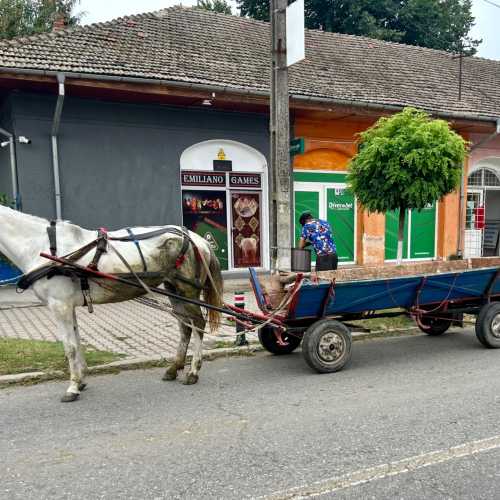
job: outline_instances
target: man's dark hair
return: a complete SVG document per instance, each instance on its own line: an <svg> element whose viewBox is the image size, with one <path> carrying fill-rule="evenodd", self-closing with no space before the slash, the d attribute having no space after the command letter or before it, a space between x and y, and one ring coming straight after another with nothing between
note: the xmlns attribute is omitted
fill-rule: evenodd
<svg viewBox="0 0 500 500"><path fill-rule="evenodd" d="M311 212L307 211L305 212L304 212L300 215L299 222L303 227L307 221L313 218Z"/></svg>

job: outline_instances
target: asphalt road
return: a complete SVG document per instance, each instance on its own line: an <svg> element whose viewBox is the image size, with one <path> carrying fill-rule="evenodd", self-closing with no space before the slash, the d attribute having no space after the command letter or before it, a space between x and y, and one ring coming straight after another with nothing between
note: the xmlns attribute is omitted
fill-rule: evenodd
<svg viewBox="0 0 500 500"><path fill-rule="evenodd" d="M500 426L500 351L482 348L471 331L435 337L419 336L355 342L352 363L339 374L316 375L304 364L300 352L283 358L264 354L252 358L226 359L204 364L199 385L188 386L160 381L161 370L136 371L90 378L89 388L75 404L60 404L58 400L67 385L61 382L0 390L0 498L16 499L173 498L312 498L445 498L499 499L500 495Z"/></svg>

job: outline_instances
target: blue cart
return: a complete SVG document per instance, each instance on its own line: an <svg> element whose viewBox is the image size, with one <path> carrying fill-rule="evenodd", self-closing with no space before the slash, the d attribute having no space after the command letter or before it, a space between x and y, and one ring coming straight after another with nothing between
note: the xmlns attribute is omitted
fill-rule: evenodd
<svg viewBox="0 0 500 500"><path fill-rule="evenodd" d="M312 281L299 274L289 289L285 308L279 311L272 309L270 299L261 285L254 269L250 269L250 279L259 308L270 318L270 323L259 330L259 339L263 347L270 352L277 355L291 353L302 343L302 352L308 366L321 373L335 372L343 368L350 358L352 340L350 331L345 323L351 320L394 316L404 314L413 317L421 331L434 336L444 334L452 324L463 326L463 317L465 313L477 316L475 327L477 339L488 348L500 348L500 267L488 267L448 273L340 282L319 280Z"/></svg>

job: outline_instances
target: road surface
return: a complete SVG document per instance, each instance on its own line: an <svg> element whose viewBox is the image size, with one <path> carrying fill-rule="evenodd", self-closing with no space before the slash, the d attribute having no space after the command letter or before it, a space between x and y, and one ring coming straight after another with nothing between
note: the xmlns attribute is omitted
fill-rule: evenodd
<svg viewBox="0 0 500 500"><path fill-rule="evenodd" d="M160 381L162 370L135 371L89 378L89 387L75 404L58 403L67 383L59 382L0 390L0 498L12 499L177 498L377 498L452 498L497 499L500 495L500 425L500 350L488 350L479 345L471 330L437 337L417 336L355 342L351 364L339 374L319 375L309 371L299 352L284 358L263 354L251 358L225 359L203 364L199 385L190 386Z"/></svg>

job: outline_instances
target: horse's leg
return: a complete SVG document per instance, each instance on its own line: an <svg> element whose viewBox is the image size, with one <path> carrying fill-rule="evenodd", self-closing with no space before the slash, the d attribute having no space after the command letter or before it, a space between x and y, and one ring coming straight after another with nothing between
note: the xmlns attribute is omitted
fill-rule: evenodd
<svg viewBox="0 0 500 500"><path fill-rule="evenodd" d="M77 360L77 364L81 367L82 376L78 388L81 391L85 389L87 385L85 382L85 377L88 373L88 369L84 354L81 343L81 340L79 332L79 327L76 314L76 307L73 310L73 322L76 342L78 347L76 356Z"/></svg>
<svg viewBox="0 0 500 500"><path fill-rule="evenodd" d="M168 367L162 379L168 381L175 380L177 377L177 372L184 368L187 351L191 335L191 328L183 323L185 313L182 306L174 306L175 311L181 315L178 321L180 330L180 338L174 363Z"/></svg>
<svg viewBox="0 0 500 500"><path fill-rule="evenodd" d="M65 394L61 399L62 402L70 402L74 401L79 397L80 389L83 380L85 365L81 365L81 358L78 353L80 347L76 332L75 325L74 306L66 302L58 301L49 302L49 306L56 318L58 329L62 339L66 356L68 360L70 373L70 384Z"/></svg>
<svg viewBox="0 0 500 500"><path fill-rule="evenodd" d="M195 384L198 380L200 370L202 365L203 345L203 336L206 322L199 306L196 306L192 308L193 312L191 319L193 326L192 330L193 338L193 355L192 357L191 368L183 383L187 385Z"/></svg>

